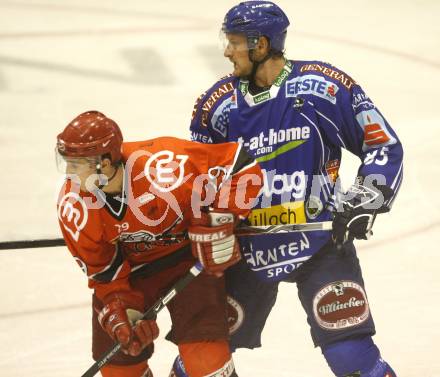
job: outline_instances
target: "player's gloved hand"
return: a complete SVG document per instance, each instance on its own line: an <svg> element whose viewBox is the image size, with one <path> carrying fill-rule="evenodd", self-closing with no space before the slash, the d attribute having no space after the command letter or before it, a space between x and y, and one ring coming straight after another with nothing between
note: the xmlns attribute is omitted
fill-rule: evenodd
<svg viewBox="0 0 440 377"><path fill-rule="evenodd" d="M98 319L101 325L108 334L115 340L121 343L123 352L132 356L136 356L140 354L143 349L150 344L159 336L159 330L155 320L141 320L142 313L138 310L132 308L139 306L132 302L137 298L134 293L123 293L115 293L108 296L104 299L105 304L99 314Z"/></svg>
<svg viewBox="0 0 440 377"><path fill-rule="evenodd" d="M339 250L345 242L355 239L368 239L372 234L372 228L377 212L379 208L374 208L381 205L375 206L373 202L380 196L379 191L359 184L355 184L350 187L336 213L333 220L333 228L332 237Z"/></svg>
<svg viewBox="0 0 440 377"><path fill-rule="evenodd" d="M212 211L205 213L203 212L200 219L193 219L192 223L188 230L188 234L191 241L192 252L195 257L198 258L207 273L217 276L221 276L223 271L240 260L241 256L237 239L234 233L235 218L233 214L216 211Z"/></svg>

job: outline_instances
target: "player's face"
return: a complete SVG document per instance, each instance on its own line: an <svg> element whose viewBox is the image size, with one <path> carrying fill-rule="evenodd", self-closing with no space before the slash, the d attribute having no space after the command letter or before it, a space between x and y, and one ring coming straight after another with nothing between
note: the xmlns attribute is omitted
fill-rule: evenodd
<svg viewBox="0 0 440 377"><path fill-rule="evenodd" d="M89 159L72 159L67 161L66 162L66 174L72 175L76 175L78 177L80 184L80 189L83 191L90 191L88 188L97 186L97 180L96 173L97 175L96 164L93 162L87 160Z"/></svg>
<svg viewBox="0 0 440 377"><path fill-rule="evenodd" d="M98 157L89 158L75 157L68 157L57 154L57 166L59 171L64 174L69 175L72 179L80 184L80 189L83 191L91 191L87 188L94 188L94 186L97 186L97 167L100 163L100 158Z"/></svg>
<svg viewBox="0 0 440 377"><path fill-rule="evenodd" d="M252 63L249 58L249 52L246 35L241 34L226 34L226 45L224 51L224 56L230 60L233 64L234 68L233 75L239 77L245 77L251 74L252 70Z"/></svg>

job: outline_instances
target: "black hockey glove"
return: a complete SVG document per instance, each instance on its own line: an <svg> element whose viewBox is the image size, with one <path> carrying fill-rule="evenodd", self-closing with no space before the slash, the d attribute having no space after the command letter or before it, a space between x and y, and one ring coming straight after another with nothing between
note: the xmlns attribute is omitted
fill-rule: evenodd
<svg viewBox="0 0 440 377"><path fill-rule="evenodd" d="M383 186L370 188L361 184L353 184L345 195L333 219L333 228L332 237L338 249L341 249L343 243L357 239L368 239L372 234L372 227L377 213L383 212L387 210L383 205L385 200L389 198L391 193L389 188Z"/></svg>

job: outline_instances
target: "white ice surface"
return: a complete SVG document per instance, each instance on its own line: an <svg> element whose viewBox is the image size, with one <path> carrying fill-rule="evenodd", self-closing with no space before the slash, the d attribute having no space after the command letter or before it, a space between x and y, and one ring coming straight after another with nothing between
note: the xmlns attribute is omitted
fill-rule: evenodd
<svg viewBox="0 0 440 377"><path fill-rule="evenodd" d="M217 47L218 31L224 14L235 2L229 1L163 0L159 2L135 0L126 1L70 0L0 0L0 150L2 171L0 189L0 240L59 236L55 211L56 184L59 178L55 170L53 149L56 134L76 115L88 109L99 109L119 122L127 140L143 139L166 134L185 137L195 98L231 68ZM439 153L440 23L440 4L438 0L302 1L279 0L293 22L287 41L287 55L295 59L316 59L328 61L346 71L360 83L398 133L405 148L405 180L392 212L377 219L374 238L358 244L367 290L378 333L375 338L384 356L402 377L440 377L440 314L440 248ZM83 276L65 248L0 252L0 376L17 377L29 376L60 377L80 376L90 365L90 294ZM313 348L307 324L293 285L282 285L280 294L263 336L263 348L252 351L238 351L234 357L240 376L315 377L331 376L318 350ZM164 340L161 335L151 364L156 376L166 376L176 352L175 347ZM357 159L347 155L342 168L344 181L350 182L356 171ZM164 335L170 321L165 310L158 319Z"/></svg>

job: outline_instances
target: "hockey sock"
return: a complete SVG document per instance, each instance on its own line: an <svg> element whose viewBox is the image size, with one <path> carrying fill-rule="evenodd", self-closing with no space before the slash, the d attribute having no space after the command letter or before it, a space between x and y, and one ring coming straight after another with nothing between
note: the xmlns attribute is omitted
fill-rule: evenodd
<svg viewBox="0 0 440 377"><path fill-rule="evenodd" d="M203 377L207 376L212 377L236 377L234 365L227 341L220 340L216 341L187 343L182 343L178 345L181 359L184 365L184 369L189 377Z"/></svg>
<svg viewBox="0 0 440 377"><path fill-rule="evenodd" d="M147 360L142 362L134 365L120 365L108 364L102 367L100 371L103 377L153 377L151 370L148 365Z"/></svg>
<svg viewBox="0 0 440 377"><path fill-rule="evenodd" d="M322 348L322 352L330 368L337 377L396 377L396 375L390 366L380 357L380 352L370 336L361 338L350 339L333 343Z"/></svg>
<svg viewBox="0 0 440 377"><path fill-rule="evenodd" d="M175 359L173 364L172 369L169 375L169 377L188 377L188 375L187 375L182 361L180 357L180 355L178 355Z"/></svg>

